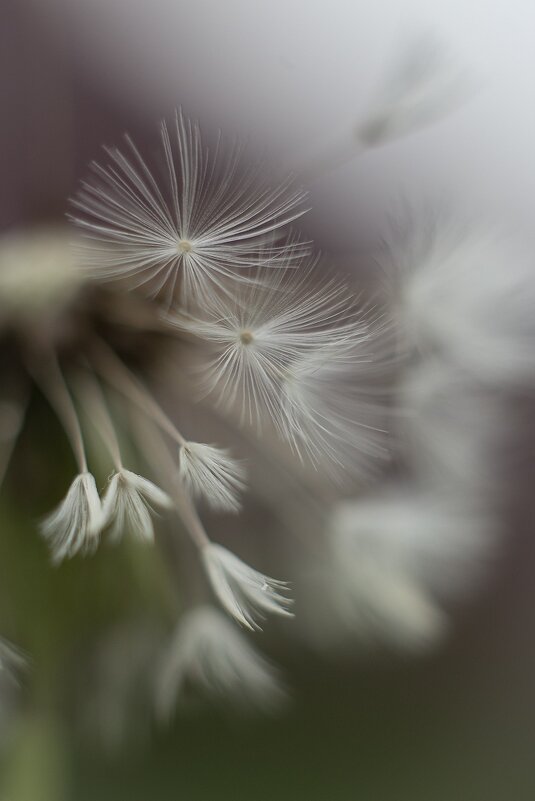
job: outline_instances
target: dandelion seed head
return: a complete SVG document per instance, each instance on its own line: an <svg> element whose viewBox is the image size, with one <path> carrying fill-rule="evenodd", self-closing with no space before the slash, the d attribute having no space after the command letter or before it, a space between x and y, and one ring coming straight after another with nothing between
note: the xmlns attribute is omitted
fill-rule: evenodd
<svg viewBox="0 0 535 801"><path fill-rule="evenodd" d="M219 296L204 307L203 314L168 316L171 325L196 335L203 363L202 372L202 391L218 405L237 414L242 424L254 425L260 435L271 426L298 455L322 466L330 462L330 473L345 469L350 462L361 473L366 472L366 464L386 456L384 421L385 409L375 395L370 366L378 371L382 356L378 324L359 312L355 300L345 286L333 281L318 280L314 273L315 264L305 263L285 277L281 270L256 284L243 287L232 296ZM348 460L351 449L355 454Z"/></svg>
<svg viewBox="0 0 535 801"><path fill-rule="evenodd" d="M71 261L77 287L90 278L94 282L78 307L65 304L69 342L55 336L35 338L21 355L22 378L38 388L56 414L73 451L79 472L59 506L41 523L41 533L51 549L53 562L95 551L102 532L114 543L127 534L158 547L153 515L170 509L178 516L197 551L214 594L232 620L253 631L269 616L292 616L288 585L250 566L224 546L212 543L196 505L204 503L218 512L239 512L246 470L224 447L191 441L189 432L179 431L171 408L189 393L182 367L194 352L208 392L201 402L223 431L233 433L271 469L280 462L298 484L305 474L300 463L306 459L318 470L318 486L329 473L327 462L349 476L352 461L359 466L383 453L380 403L376 403L371 383L375 321L359 309L359 301L348 287L318 270L317 259L310 259L310 245L288 229L302 215L305 194L289 179L280 183L263 180L260 169L243 170L238 146L225 156L220 142L210 154L203 145L198 126L177 113L173 126L162 125L161 135L165 168L163 181L127 137L125 150L108 149L107 165L92 164L92 177L83 183L73 203L72 218L84 238L78 249L83 262ZM263 703L279 694L273 673L232 624L218 612L181 627L164 695L175 697L185 676L232 697L242 692ZM149 359L164 344L176 358L176 384L162 382L162 406ZM114 471L100 499L93 473L92 458L98 464L106 458ZM124 717L120 709L111 709L110 725L122 733ZM124 449L143 466L125 469ZM97 434L102 453L86 446L86 439ZM271 451L261 445L277 437L285 442ZM173 540L173 554L180 558L179 544ZM147 469L157 483L139 474Z"/></svg>

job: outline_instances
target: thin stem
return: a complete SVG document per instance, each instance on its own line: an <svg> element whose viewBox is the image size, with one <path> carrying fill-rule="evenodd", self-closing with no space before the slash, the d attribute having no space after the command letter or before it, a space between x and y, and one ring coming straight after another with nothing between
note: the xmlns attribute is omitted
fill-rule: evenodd
<svg viewBox="0 0 535 801"><path fill-rule="evenodd" d="M34 380L50 403L63 427L69 441L79 468L80 474L88 471L87 461L82 433L77 413L55 353L50 351L38 363L34 362L29 364L28 369Z"/></svg>
<svg viewBox="0 0 535 801"><path fill-rule="evenodd" d="M203 582L196 581L195 574L200 568L196 552L208 541L205 533L202 541L186 528L193 547L186 548L171 528L155 539L156 546L160 549L163 561L169 573L172 591L177 603L177 608L182 614L188 607L207 602L206 588ZM176 467L155 424L139 411L137 407L130 407L132 430L135 434L138 446L142 451L154 474L155 479L175 501L177 514L180 518L180 509L183 508L182 497L178 497L172 476L176 474Z"/></svg>
<svg viewBox="0 0 535 801"><path fill-rule="evenodd" d="M257 458L257 466L262 472L261 480L254 482L251 487L253 494L263 501L271 503L274 496L278 497L280 502L273 508L275 514L291 535L304 542L308 548L313 547L315 552L322 556L324 551L319 549L325 541L324 535L326 524L325 515L333 500L332 493L326 491L325 484L315 474L303 473L299 463L292 459L290 454L282 448L277 447L277 440L273 437L265 437L260 441L249 428L240 425L233 414L221 415L218 409L210 407L210 414L217 416L220 423L241 439L246 447L252 448ZM184 391L184 387L175 383L173 387L184 403L191 404L191 400ZM304 517L308 519L306 532L302 530ZM200 404L205 412L205 407L201 399Z"/></svg>
<svg viewBox="0 0 535 801"><path fill-rule="evenodd" d="M92 372L88 370L84 377L77 380L78 396L81 403L86 406L88 412L101 438L109 452L112 460L117 471L123 470L123 465L119 443L105 397L100 384Z"/></svg>
<svg viewBox="0 0 535 801"><path fill-rule="evenodd" d="M15 447L18 438L23 426L28 404L28 398L27 396L17 401L13 400L6 400L0 401L0 487L1 487L5 478Z"/></svg>
<svg viewBox="0 0 535 801"><path fill-rule="evenodd" d="M147 415L153 419L156 424L181 446L185 445L187 441L143 385L107 345L99 339L93 349L94 363L95 368L103 377L111 385Z"/></svg>
<svg viewBox="0 0 535 801"><path fill-rule="evenodd" d="M211 543L192 502L178 481L170 481L169 477L176 473L176 465L170 454L166 444L157 428L149 423L145 417L138 417L137 424L133 428L140 445L161 485L165 487L175 503L177 511L193 542L197 548L202 549Z"/></svg>

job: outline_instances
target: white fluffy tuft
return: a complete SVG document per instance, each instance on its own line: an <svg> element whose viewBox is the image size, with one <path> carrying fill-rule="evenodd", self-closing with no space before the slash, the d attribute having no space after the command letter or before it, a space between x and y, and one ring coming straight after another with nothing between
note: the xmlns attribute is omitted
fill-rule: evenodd
<svg viewBox="0 0 535 801"><path fill-rule="evenodd" d="M203 548L202 556L213 590L224 608L240 624L252 630L261 628L257 619L263 619L267 613L290 617L293 616L289 609L293 601L284 595L288 586L286 582L276 580L266 576L248 565L222 546L211 543Z"/></svg>
<svg viewBox="0 0 535 801"><path fill-rule="evenodd" d="M385 346L382 336L387 327L357 311L354 298L346 287L334 281L316 283L311 266L291 271L285 278L282 270L270 275L269 280L246 288L232 296L221 296L206 306L202 317L183 316L169 321L194 334L207 354L203 370L203 389L229 410L237 412L241 421L261 429L265 425L271 426L298 453L331 470L335 466L344 470L350 466L362 473L378 457L385 457L385 403L376 389L377 378L384 364Z"/></svg>
<svg viewBox="0 0 535 801"><path fill-rule="evenodd" d="M109 149L110 166L93 165L95 179L85 183L73 203L79 215L72 218L86 233L89 239L84 255L91 271L99 280L128 278L131 286L144 288L149 296L163 296L169 305L178 298L186 305L200 305L223 287L226 279L248 281L245 270L262 266L278 266L288 255L288 248L280 240L281 229L302 215L305 192L292 188L289 180L273 187L264 185L259 178L259 168L244 175L240 168L240 147L235 147L227 159L221 158L220 143L211 157L204 147L198 125L185 118L178 112L172 133L163 122L161 132L167 172L167 184L162 190L131 140L127 138L129 152L125 155L117 149ZM308 245L304 244L293 253L308 251Z"/></svg>
<svg viewBox="0 0 535 801"><path fill-rule="evenodd" d="M52 560L54 564L58 564L66 558L70 558L79 553L84 554L94 552L98 544L99 535L103 524L102 508L94 477L89 473L82 473L77 476L72 483L66 496L56 509L42 521L40 528L42 535L52 550Z"/></svg>
<svg viewBox="0 0 535 801"><path fill-rule="evenodd" d="M164 509L170 509L173 505L171 498L153 483L146 479L128 470L123 469L112 476L103 499L102 509L103 513L103 527L110 527L109 535L112 542L118 542L125 532L131 533L136 539L146 542L152 542L154 538L154 528L150 512L153 507Z"/></svg>
<svg viewBox="0 0 535 801"><path fill-rule="evenodd" d="M187 442L180 448L179 459L179 475L187 491L195 498L202 497L215 510L238 512L240 508L239 494L245 489L245 471L241 463L230 457L227 451L214 446L201 443Z"/></svg>

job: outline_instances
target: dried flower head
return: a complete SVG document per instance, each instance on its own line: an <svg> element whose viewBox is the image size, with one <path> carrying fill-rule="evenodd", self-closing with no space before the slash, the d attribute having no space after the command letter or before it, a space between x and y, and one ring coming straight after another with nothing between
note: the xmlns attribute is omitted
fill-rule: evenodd
<svg viewBox="0 0 535 801"><path fill-rule="evenodd" d="M114 632L88 669L103 685L89 711L112 749L137 728L135 718L147 724L155 677L159 717L165 717L190 688L210 696L272 709L283 697L276 673L235 623L256 633L269 615L292 618L289 585L250 566L231 550L214 513L202 518L197 506L216 512L239 512L246 491L249 532L255 503L270 510L261 519L296 538L284 548L286 577L312 558L326 578L324 588L314 590L313 625L331 615L325 640L331 643L336 630L413 649L437 641L447 628L447 607L452 595L471 590L494 543L493 520L481 510L480 482L472 481L488 443L448 425L437 397L452 377L472 372L486 388L533 383L533 281L530 268L477 235L452 243L451 231L426 238L428 248L403 258L396 314L403 342L398 350L425 370L421 383L387 374L390 328L382 313L344 283L329 277L301 233L289 230L304 212L305 191L288 179L266 178L261 167L248 169L238 144L227 153L221 139L208 151L197 125L178 112L171 126L161 125L162 164L148 162L128 136L125 149L107 149L107 164L96 164L71 203L72 231L13 235L0 239L0 361L6 366L0 391L0 486L7 473L30 403L50 405L72 449L74 479L63 501L40 525L55 563L94 551L102 533L115 543L130 534L151 548L123 542L124 553L137 557L135 577L156 592L159 606L183 614L160 664L154 657L161 647L158 625ZM327 154L320 169L339 166L358 149L376 146L432 120L457 96L462 78L431 45L401 65L366 119L349 136L346 151ZM357 498L357 481L388 455L386 422L395 382L407 404L409 446L400 461L408 484L364 500ZM17 662L0 640L0 678ZM191 376L202 376L203 395L195 393ZM318 165L300 175L318 176Z"/></svg>

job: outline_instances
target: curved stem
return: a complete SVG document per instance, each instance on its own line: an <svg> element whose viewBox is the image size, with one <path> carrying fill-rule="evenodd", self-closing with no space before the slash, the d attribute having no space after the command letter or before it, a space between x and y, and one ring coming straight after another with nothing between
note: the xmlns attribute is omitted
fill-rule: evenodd
<svg viewBox="0 0 535 801"><path fill-rule="evenodd" d="M92 372L89 369L83 378L78 378L75 387L80 403L85 406L101 438L109 452L117 472L123 469L123 465L119 442L115 430L102 388Z"/></svg>
<svg viewBox="0 0 535 801"><path fill-rule="evenodd" d="M0 488L5 478L19 436L23 427L29 400L29 394L26 390L24 397L17 399L4 400L0 401L0 426L3 429L0 436Z"/></svg>
<svg viewBox="0 0 535 801"><path fill-rule="evenodd" d="M178 481L170 481L169 477L176 473L176 465L170 454L166 444L157 428L147 423L147 419L139 417L138 423L134 428L136 436L161 485L165 487L175 503L177 511L195 545L200 549L210 544L208 536L192 502Z"/></svg>
<svg viewBox="0 0 535 801"><path fill-rule="evenodd" d="M147 415L153 419L156 424L182 447L187 441L143 385L118 357L102 340L97 340L92 351L93 358L92 363L105 380Z"/></svg>
<svg viewBox="0 0 535 801"><path fill-rule="evenodd" d="M68 438L79 468L80 474L88 471L87 461L82 433L77 413L55 353L49 351L38 363L32 361L28 366L29 372L55 411L58 418L63 427Z"/></svg>

